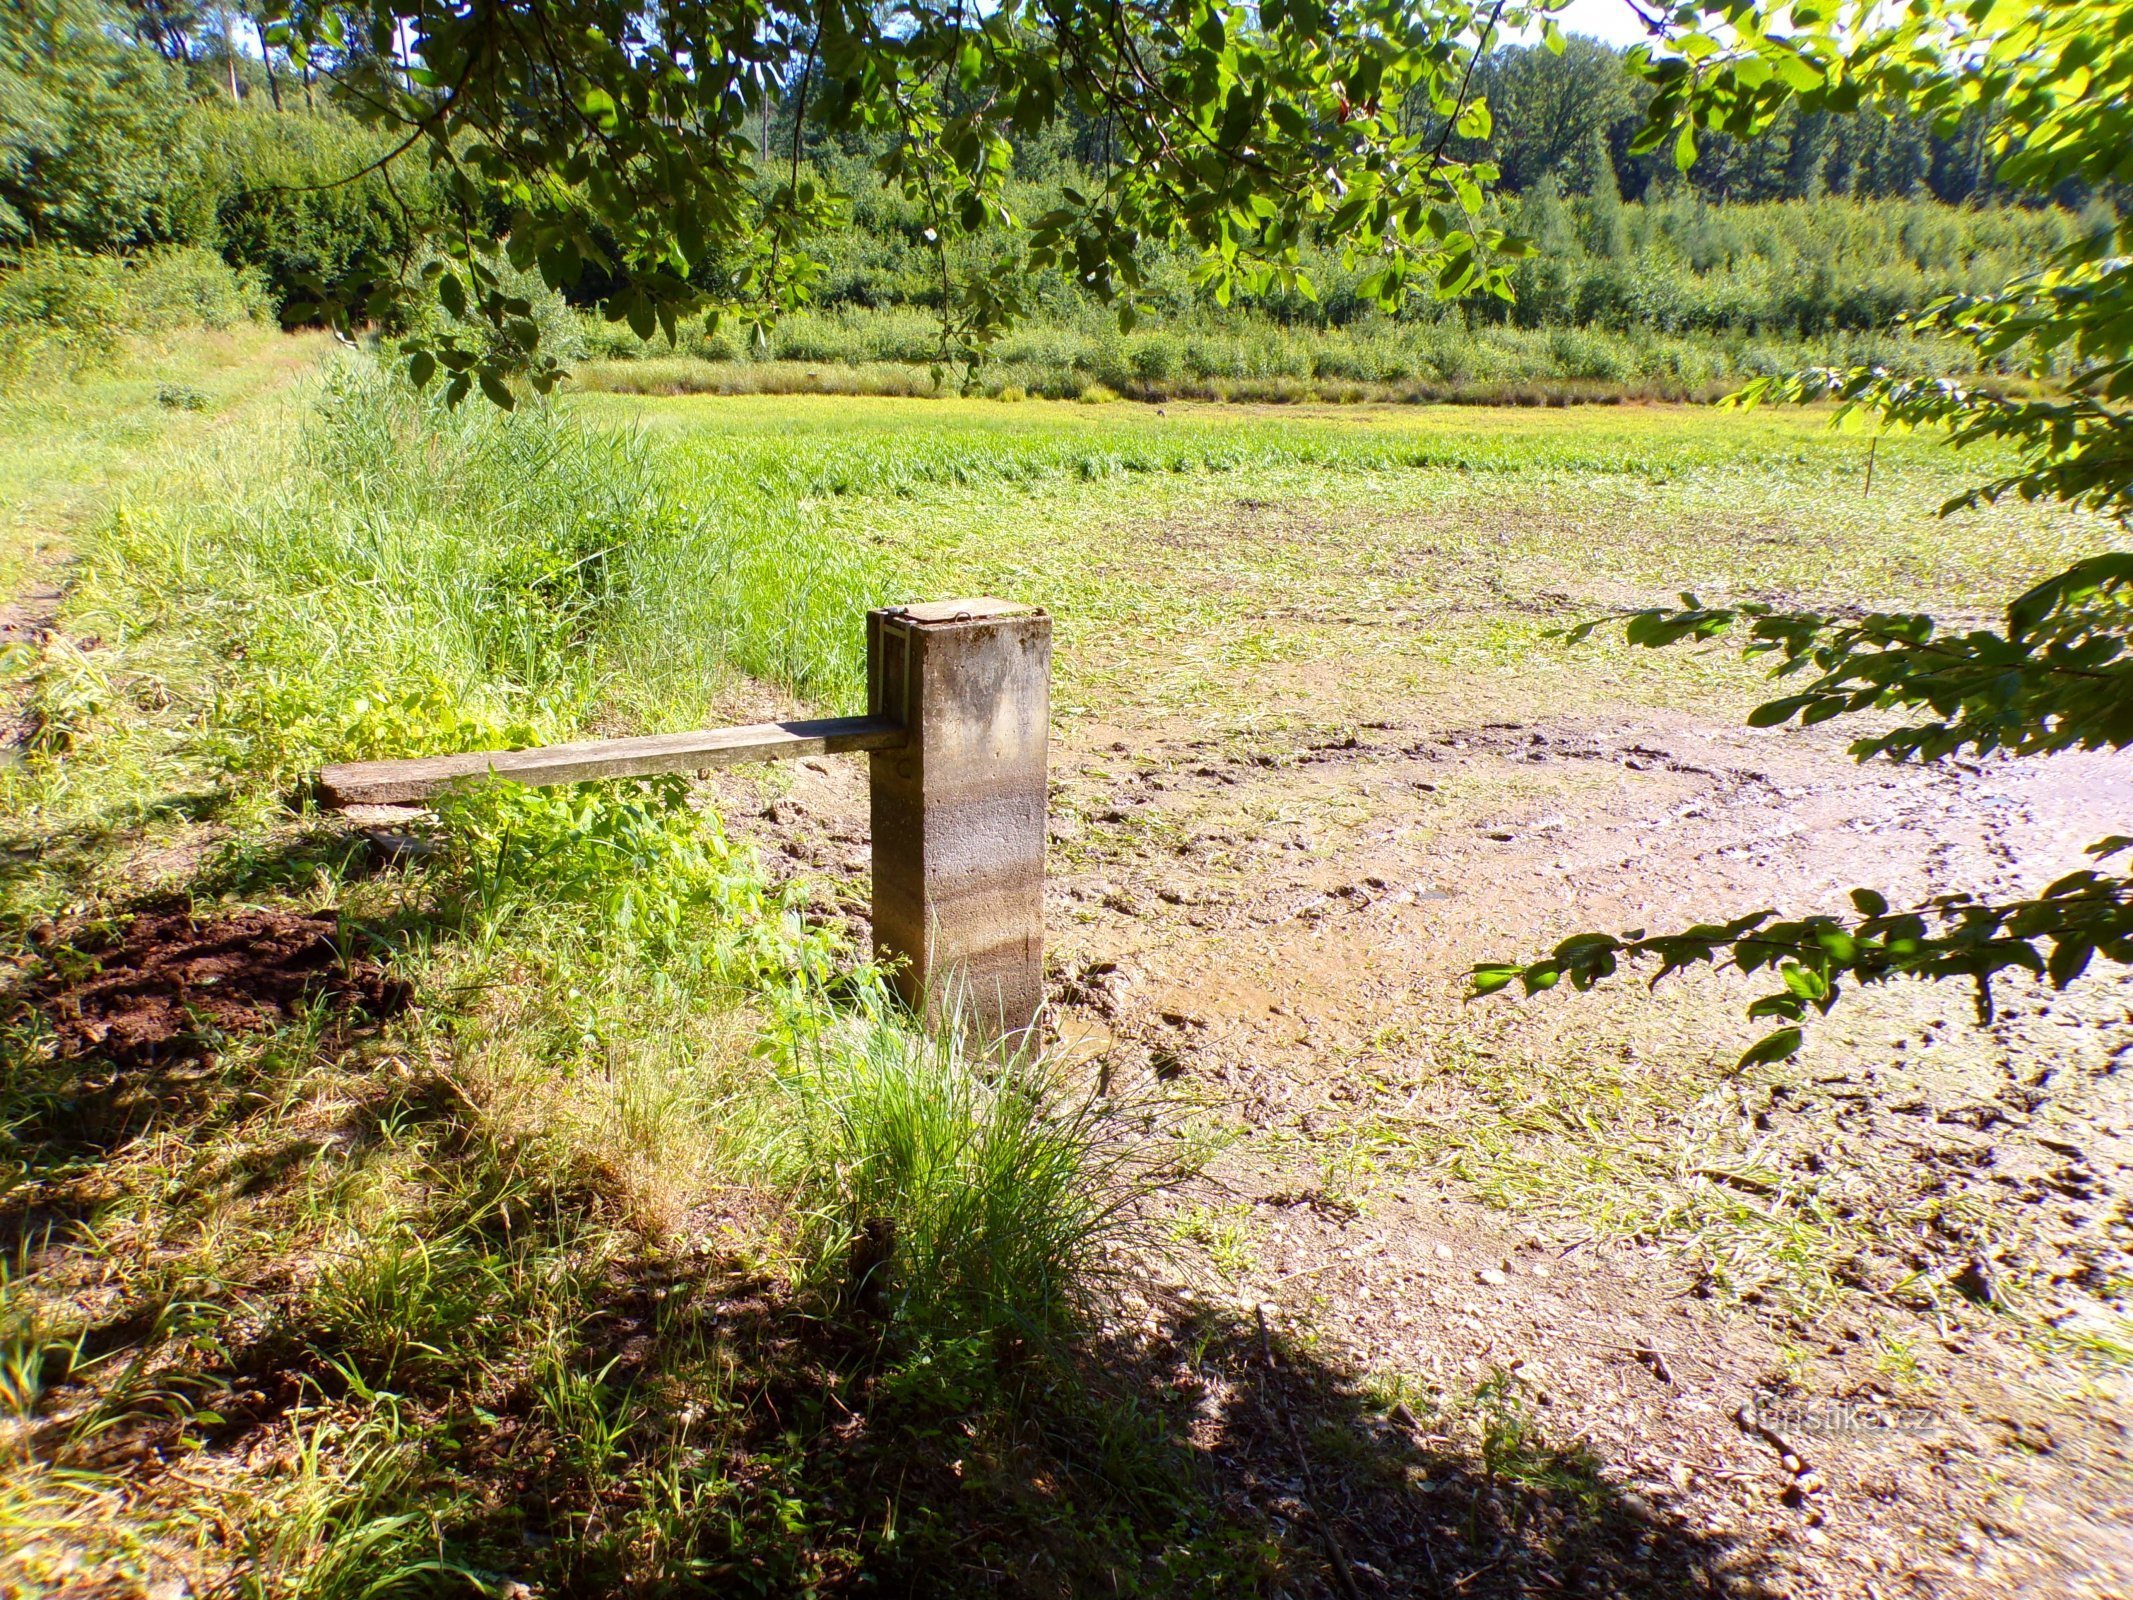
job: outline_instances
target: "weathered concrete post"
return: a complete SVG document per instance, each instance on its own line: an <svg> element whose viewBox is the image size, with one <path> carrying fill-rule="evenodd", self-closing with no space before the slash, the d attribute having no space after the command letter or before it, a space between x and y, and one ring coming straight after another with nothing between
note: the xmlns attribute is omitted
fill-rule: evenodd
<svg viewBox="0 0 2133 1600"><path fill-rule="evenodd" d="M896 985L907 1001L935 1021L954 1010L986 1041L1013 1040L1031 1027L1043 1005L1043 870L1046 835L1050 617L1040 608L983 598L875 610L868 617L869 714L905 725L905 746L870 754L874 940L878 955L897 963Z"/></svg>

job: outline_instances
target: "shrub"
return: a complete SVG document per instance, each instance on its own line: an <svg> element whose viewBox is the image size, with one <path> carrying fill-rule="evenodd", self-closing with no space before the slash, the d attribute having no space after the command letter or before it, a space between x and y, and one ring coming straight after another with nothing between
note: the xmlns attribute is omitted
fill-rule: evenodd
<svg viewBox="0 0 2133 1600"><path fill-rule="evenodd" d="M171 245L128 257L89 254L54 248L25 251L0 276L0 383L22 375L36 357L79 365L112 359L129 337L159 335L185 327L224 328L264 313L266 301L254 276L230 269L209 250Z"/></svg>
<svg viewBox="0 0 2133 1600"><path fill-rule="evenodd" d="M403 164L389 184L381 173L363 173L390 145L381 135L340 116L202 107L194 114L208 155L199 181L213 208L213 230L226 261L257 271L277 311L286 311L313 297L312 281L339 278L361 256L404 259L412 245L411 225L418 226L437 209L426 171Z"/></svg>
<svg viewBox="0 0 2133 1600"><path fill-rule="evenodd" d="M1129 360L1133 376L1144 381L1165 382L1180 376L1184 366L1183 352L1177 336L1163 333L1152 333L1135 338L1129 345Z"/></svg>
<svg viewBox="0 0 2133 1600"><path fill-rule="evenodd" d="M200 218L185 212L192 162L182 73L158 53L124 37L129 17L103 0L14 0L0 16L0 248L62 245L88 252L197 240Z"/></svg>

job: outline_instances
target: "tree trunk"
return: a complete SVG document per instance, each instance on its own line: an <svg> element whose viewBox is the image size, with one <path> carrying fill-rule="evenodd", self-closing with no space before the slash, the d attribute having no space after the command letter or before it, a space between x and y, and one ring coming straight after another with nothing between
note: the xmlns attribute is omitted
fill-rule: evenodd
<svg viewBox="0 0 2133 1600"><path fill-rule="evenodd" d="M277 113L284 110L279 84L265 30L263 21L254 18L254 27L258 36L262 60L273 105Z"/></svg>

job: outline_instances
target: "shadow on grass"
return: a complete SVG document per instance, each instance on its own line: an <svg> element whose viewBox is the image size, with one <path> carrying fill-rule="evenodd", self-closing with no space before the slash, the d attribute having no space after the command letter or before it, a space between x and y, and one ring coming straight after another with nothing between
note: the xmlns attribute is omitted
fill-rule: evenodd
<svg viewBox="0 0 2133 1600"><path fill-rule="evenodd" d="M1073 1354L1065 1370L958 1382L950 1366L869 1369L835 1387L836 1364L817 1355L821 1400L812 1404L790 1360L768 1364L787 1381L765 1385L763 1431L793 1440L795 1423L806 1429L791 1492L843 1530L874 1528L877 1537L843 1552L851 1592L1509 1596L1542 1593L1636 1596L1704 1595L1726 1583L1734 1552L1612 1487L1590 1452L1547 1444L1511 1396L1484 1397L1470 1447L1430 1433L1409 1411L1389 1415L1367 1402L1353 1375L1222 1309L1179 1302L1155 1335L1098 1337ZM732 1553L741 1570L828 1573L826 1560L759 1525Z"/></svg>
<svg viewBox="0 0 2133 1600"><path fill-rule="evenodd" d="M104 813L52 832L12 831L0 836L0 907L10 907L24 890L41 878L77 883L85 880L148 830L159 825L212 823L221 819L232 803L229 792L217 789L205 789L115 805Z"/></svg>
<svg viewBox="0 0 2133 1600"><path fill-rule="evenodd" d="M600 1205L594 1192L514 1193L496 1205L488 1155L446 1134L456 1118L434 1106L443 1206L302 1265L310 1282L240 1322L195 1303L124 1302L71 1342L80 1361L153 1367L153 1393L104 1396L108 1419L69 1463L122 1477L150 1498L168 1462L215 1481L269 1463L242 1516L267 1525L280 1466L303 1439L335 1463L337 1444L387 1426L398 1466L385 1484L357 1482L385 1458L348 1445L345 1537L379 1526L420 1528L423 1554L490 1592L562 1597L625 1595L1177 1595L1503 1597L1538 1594L1649 1597L1760 1593L1729 1547L1616 1490L1589 1452L1543 1437L1510 1393L1485 1394L1455 1419L1374 1404L1354 1374L1229 1309L1174 1301L1148 1330L1103 1332L1052 1359L1007 1355L993 1338L919 1345L870 1324L816 1314L775 1283L685 1237L625 1254L580 1221ZM246 1181L293 1178L305 1155L276 1151ZM436 1574L364 1593L455 1592ZM57 1364L53 1416L81 1415ZM65 1460L67 1427L55 1421L38 1448Z"/></svg>
<svg viewBox="0 0 2133 1600"><path fill-rule="evenodd" d="M212 1136L257 1107L258 1096L230 1095L232 1072L258 1087L282 1068L292 1074L373 1034L412 1000L412 987L393 973L406 957L461 931L462 909L409 874L414 893L373 917L271 908L274 901L407 870L405 861L346 829L315 826L264 841L238 841L212 851L180 888L165 887L28 929L11 980L0 986L0 1111L29 1171L102 1155L156 1127ZM78 830L57 850L0 849L0 906L32 871L81 885L129 839L145 813L108 828ZM170 802L187 816L204 796Z"/></svg>
<svg viewBox="0 0 2133 1600"><path fill-rule="evenodd" d="M495 1354L486 1382L467 1388L460 1365L403 1366L381 1382L356 1376L373 1354L311 1334L266 1341L202 1380L225 1419L211 1445L230 1459L273 1446L292 1417L384 1401L425 1468L382 1509L421 1521L446 1562L493 1589L561 1597L627 1594L1178 1595L1507 1597L1538 1594L1649 1597L1763 1593L1726 1546L1618 1493L1589 1454L1540 1442L1517 1419L1485 1419L1477 1446L1431 1438L1366 1403L1351 1375L1223 1313L1189 1308L1168 1335L1094 1340L1062 1368L1004 1372L955 1350L886 1354L872 1334L810 1319L769 1285L667 1262L611 1272L562 1344Z"/></svg>
<svg viewBox="0 0 2133 1600"><path fill-rule="evenodd" d="M990 1338L920 1343L874 1324L822 1314L715 1246L719 1218L695 1217L658 1240L602 1223L605 1198L586 1171L543 1168L484 1132L446 1074L371 1071L357 1046L378 1020L332 978L450 932L455 911L411 896L404 912L332 928L335 956L243 1030L204 1031L155 1050L54 1049L59 1022L36 1005L91 981L124 934L48 951L0 1048L8 1158L22 1178L0 1200L0 1236L26 1275L88 1260L122 1160L172 1208L300 1207L304 1188L390 1147L422 1204L322 1246L292 1228L276 1262L232 1261L227 1280L143 1261L126 1294L101 1297L89 1322L17 1339L54 1349L32 1403L31 1446L52 1461L112 1475L145 1500L182 1503L200 1481L233 1484L214 1518L266 1528L282 1515L289 1461L313 1447L326 1466L307 1513L322 1532L289 1559L330 1561L332 1540L349 1540L371 1570L344 1593L902 1595L1661 1596L1756 1592L1735 1551L1617 1490L1591 1454L1545 1436L1508 1387L1482 1387L1453 1417L1374 1404L1354 1373L1232 1309L1172 1300L1146 1330L1107 1329L1044 1359ZM352 866L347 839L302 838L203 875L219 894L295 884ZM289 1115L329 1072L331 1118ZM261 951L292 949L287 925L260 922ZM245 924L202 910L212 938Z"/></svg>
<svg viewBox="0 0 2133 1600"><path fill-rule="evenodd" d="M1159 1334L1092 1338L1059 1362L999 1363L991 1340L914 1349L869 1328L811 1316L767 1282L685 1255L606 1267L568 1318L569 1337L491 1364L487 1389L457 1389L463 1363L391 1374L395 1407L420 1423L432 1475L396 1508L422 1517L452 1563L489 1582L545 1595L698 1594L1513 1596L1541 1593L1650 1597L1761 1593L1729 1548L1618 1492L1589 1452L1544 1442L1509 1395L1495 1395L1470 1417L1472 1443L1430 1434L1410 1412L1374 1408L1351 1374L1222 1309L1175 1303ZM281 1351L281 1393L297 1348L314 1398L343 1400L365 1354L314 1336ZM258 1445L265 1429L235 1427L223 1444L234 1455ZM257 1394L277 1373L252 1363L245 1380Z"/></svg>
<svg viewBox="0 0 2133 1600"><path fill-rule="evenodd" d="M832 1421L806 1455L809 1491L859 1519L867 1509L859 1484L895 1487L881 1501L900 1528L901 1551L878 1543L854 1563L854 1576L887 1591L942 1595L982 1587L1022 1594L1071 1593L1507 1596L1545 1592L1633 1596L1702 1595L1718 1585L1732 1551L1619 1494L1587 1452L1542 1443L1512 1406L1481 1416L1481 1441L1472 1449L1421 1434L1416 1419L1387 1416L1364 1400L1355 1376L1219 1309L1180 1307L1164 1333L1136 1339L1111 1334L1079 1352L1064 1391L1031 1395L991 1427L894 1377L878 1383L879 1402Z"/></svg>

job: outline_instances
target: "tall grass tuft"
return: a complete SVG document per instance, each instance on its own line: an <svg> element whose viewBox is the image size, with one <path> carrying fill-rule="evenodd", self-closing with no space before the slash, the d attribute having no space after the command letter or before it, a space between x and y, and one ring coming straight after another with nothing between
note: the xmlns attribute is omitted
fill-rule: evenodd
<svg viewBox="0 0 2133 1600"><path fill-rule="evenodd" d="M361 1600L385 1594L464 1590L479 1581L475 1573L440 1554L435 1530L450 1508L418 1495L420 1448L390 1411L383 1418L338 1426L327 1421L291 1424L292 1459L283 1467L269 1506L254 1504L240 1534L242 1558L232 1592L249 1600Z"/></svg>
<svg viewBox="0 0 2133 1600"><path fill-rule="evenodd" d="M956 1026L925 1034L897 1021L875 1019L797 1055L760 1104L761 1159L798 1219L799 1282L825 1301L881 1319L893 1334L920 1345L1002 1362L1019 1351L1052 1352L1087 1324L1114 1248L1130 1232L1153 1173L1128 1143L1106 1101L1071 1085L1052 1059L1028 1050L1006 1059L974 1050Z"/></svg>

